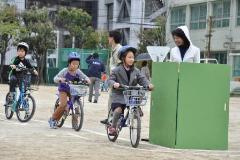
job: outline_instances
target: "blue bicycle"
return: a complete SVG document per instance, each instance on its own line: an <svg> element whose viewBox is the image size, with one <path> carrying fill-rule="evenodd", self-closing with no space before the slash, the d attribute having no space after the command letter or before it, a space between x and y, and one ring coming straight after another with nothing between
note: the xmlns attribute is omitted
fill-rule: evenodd
<svg viewBox="0 0 240 160"><path fill-rule="evenodd" d="M30 91L34 90L30 88L31 74L32 70L30 69L18 67L17 66L16 71L21 72L23 73L20 79L19 92L19 96L15 95L13 98L9 91L6 96L5 111L5 115L7 119L11 119L13 116L14 112L16 112L17 118L20 122L28 122L33 116L35 112L36 106L36 104L34 98L31 96Z"/></svg>
<svg viewBox="0 0 240 160"><path fill-rule="evenodd" d="M123 91L124 99L127 107L127 112L121 114L121 115L118 121L116 129L117 130L115 134L111 135L109 132L109 128L112 124L113 114L113 112L111 108L108 115L108 124L106 125L107 135L109 140L113 142L115 142L117 139L123 127L129 127L130 133L130 139L132 147L137 148L139 144L141 132L141 118L143 115L142 111L140 107L141 106L145 106L147 101L147 96L146 91L149 91L148 87L136 86L131 86L121 85L121 87L117 90L119 90Z"/></svg>
<svg viewBox="0 0 240 160"><path fill-rule="evenodd" d="M84 116L84 108L83 110L84 104L84 98L87 94L88 89L88 85L86 81L80 80L82 81L76 82L66 82L69 84L70 88L70 96L68 101L67 102L67 106L62 116L58 122L57 123L57 127L62 127L67 117L71 115L72 117L72 127L75 131L79 131L82 128ZM55 111L59 106L59 99L58 97L55 103L54 110Z"/></svg>

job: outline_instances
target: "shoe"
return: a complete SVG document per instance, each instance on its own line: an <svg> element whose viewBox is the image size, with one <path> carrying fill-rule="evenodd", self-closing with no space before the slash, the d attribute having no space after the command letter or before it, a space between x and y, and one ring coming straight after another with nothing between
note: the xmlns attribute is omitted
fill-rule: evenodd
<svg viewBox="0 0 240 160"><path fill-rule="evenodd" d="M108 119L103 119L105 120L102 120L99 122L106 125L109 124Z"/></svg>
<svg viewBox="0 0 240 160"><path fill-rule="evenodd" d="M108 129L108 134L111 136L115 136L117 133L116 129L113 127L111 125Z"/></svg>
<svg viewBox="0 0 240 160"><path fill-rule="evenodd" d="M87 100L91 103L93 101L91 100Z"/></svg>
<svg viewBox="0 0 240 160"><path fill-rule="evenodd" d="M96 101L95 99L93 103L97 103L97 99Z"/></svg>
<svg viewBox="0 0 240 160"><path fill-rule="evenodd" d="M48 122L50 126L50 128L55 129L57 128L57 123L55 119L54 121L51 117L48 121Z"/></svg>

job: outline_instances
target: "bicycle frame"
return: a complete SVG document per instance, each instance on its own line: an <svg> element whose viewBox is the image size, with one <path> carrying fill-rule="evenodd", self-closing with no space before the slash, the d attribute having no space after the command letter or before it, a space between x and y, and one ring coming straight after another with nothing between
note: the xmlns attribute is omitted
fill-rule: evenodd
<svg viewBox="0 0 240 160"><path fill-rule="evenodd" d="M26 92L29 90L26 90L25 92L26 84L24 79L21 80L21 86L20 84L19 91L20 91L19 94L18 99L15 99L15 103L12 107L14 108L12 108L15 113L16 111L17 104L18 105L22 105L24 108L25 110L26 108L25 109L26 105L26 100L25 98L27 94L30 94Z"/></svg>

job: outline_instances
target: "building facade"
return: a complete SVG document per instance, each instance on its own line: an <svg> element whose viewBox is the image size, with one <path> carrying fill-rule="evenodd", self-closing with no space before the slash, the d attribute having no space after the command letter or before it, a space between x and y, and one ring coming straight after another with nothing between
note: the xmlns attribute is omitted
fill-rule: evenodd
<svg viewBox="0 0 240 160"><path fill-rule="evenodd" d="M142 29L153 28L154 26L154 19L166 11L164 7L165 2L161 0L99 0L98 21L98 30L105 30L109 31L114 30L119 30L123 36L123 40L122 44L128 44L137 47L139 42L138 35Z"/></svg>
<svg viewBox="0 0 240 160"><path fill-rule="evenodd" d="M206 52L209 44L208 36L211 35L211 43L210 48L211 52L209 56L212 58L216 58L220 63L224 64L228 64L232 66L232 76L236 77L240 76L240 37L238 33L240 33L240 0L193 0L189 1L183 0L169 0L167 6L168 6L167 29L167 36L166 34L167 41L169 46L174 46L173 39L172 41L171 31L177 27L183 25L187 25L190 30L190 34L193 44L200 48L201 52L201 57L204 57L204 52ZM210 24L212 28L212 31L209 30ZM213 22L209 21L211 16L212 21Z"/></svg>

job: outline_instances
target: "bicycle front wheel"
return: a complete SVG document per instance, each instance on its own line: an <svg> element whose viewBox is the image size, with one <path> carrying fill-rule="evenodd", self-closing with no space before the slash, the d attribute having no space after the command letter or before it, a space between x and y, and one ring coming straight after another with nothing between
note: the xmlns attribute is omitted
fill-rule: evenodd
<svg viewBox="0 0 240 160"><path fill-rule="evenodd" d="M22 102L23 103L17 103L16 112L17 117L20 122L28 122L33 116L35 112L36 106L35 100L34 99L31 95L27 95Z"/></svg>
<svg viewBox="0 0 240 160"><path fill-rule="evenodd" d="M72 115L72 128L76 131L77 131L81 130L83 124L84 114L83 105L81 101L80 100L76 100L73 105L75 106L73 106Z"/></svg>
<svg viewBox="0 0 240 160"><path fill-rule="evenodd" d="M141 131L141 121L139 111L138 109L134 109L132 115L131 117L130 115L130 127L129 125L130 133L130 139L132 147L137 148L139 144Z"/></svg>

